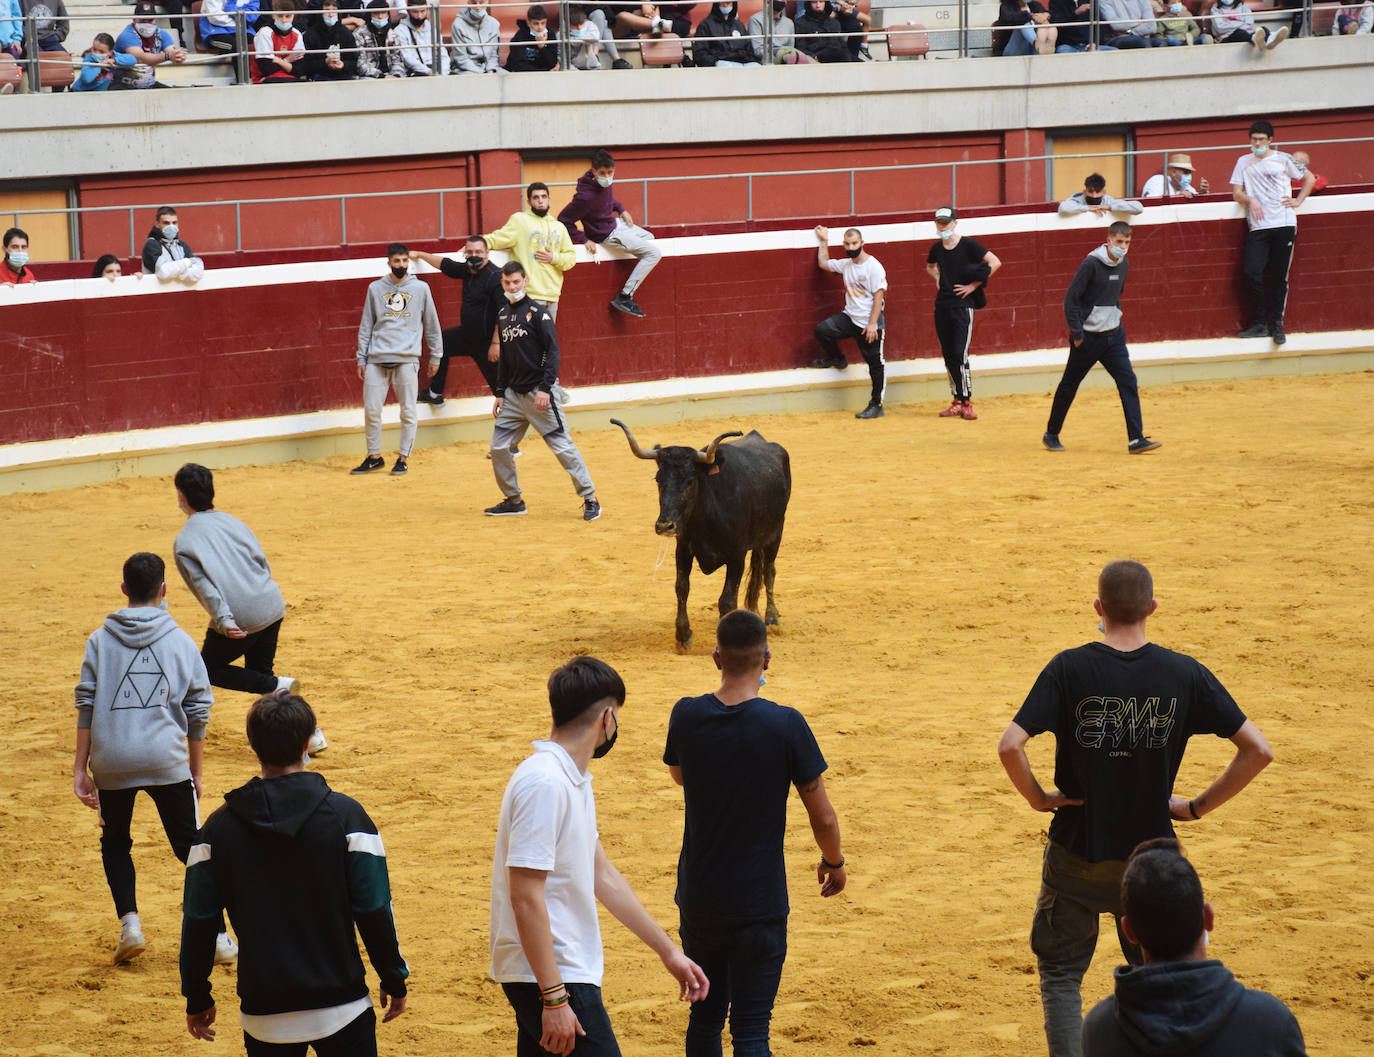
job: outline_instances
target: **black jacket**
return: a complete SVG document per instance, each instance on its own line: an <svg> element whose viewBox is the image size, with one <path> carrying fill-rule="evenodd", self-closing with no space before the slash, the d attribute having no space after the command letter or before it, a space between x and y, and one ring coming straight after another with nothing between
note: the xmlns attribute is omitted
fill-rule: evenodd
<svg viewBox="0 0 1374 1057"><path fill-rule="evenodd" d="M237 988L243 1013L262 1015L325 1008L361 999L369 991L354 932L355 924L386 994L404 997L409 970L398 949L384 850L375 825L357 802L330 789L318 773L298 772L264 780L257 778L226 795L224 804L207 819L188 860L184 897L180 971L188 1015L212 1006L210 979L220 911L226 909L239 941Z"/></svg>
<svg viewBox="0 0 1374 1057"><path fill-rule="evenodd" d="M194 257L194 253L186 242L179 238L170 241L164 240L160 229L154 225L150 230L141 253L142 270L146 274L155 274L157 262L164 252L169 252L178 259ZM173 245L180 248L180 255L172 249Z"/></svg>
<svg viewBox="0 0 1374 1057"><path fill-rule="evenodd" d="M723 14L720 3L715 3L706 17L696 26L692 51L693 59L698 66L714 66L721 61L730 61L742 63L754 63L759 61L753 53L751 43L747 38L748 29L737 17L737 4L729 5L734 9L728 18Z"/></svg>
<svg viewBox="0 0 1374 1057"><path fill-rule="evenodd" d="M850 53L838 19L831 12L829 7L819 15L804 3L795 20L795 46L802 52L823 63L852 61L853 57ZM818 33L828 35L823 37L803 36Z"/></svg>
<svg viewBox="0 0 1374 1057"><path fill-rule="evenodd" d="M542 46L536 42L525 20L517 20L518 29L511 39L505 69L510 72L551 71L559 64L559 46L551 33Z"/></svg>
<svg viewBox="0 0 1374 1057"><path fill-rule="evenodd" d="M490 344L499 310L506 302L502 290L500 269L489 261L475 273L462 262L445 257L440 259L441 272L447 277L460 280L463 286L460 316L460 340L465 349L477 350L484 356Z"/></svg>
<svg viewBox="0 0 1374 1057"><path fill-rule="evenodd" d="M307 80L340 80L355 79L357 75L358 48L353 32L340 21L331 27L324 24L320 15L315 15L304 33L304 42L307 53L303 61L303 67ZM336 46L344 68L336 70L326 66L326 50Z"/></svg>
<svg viewBox="0 0 1374 1057"><path fill-rule="evenodd" d="M508 388L524 395L539 390L550 393L558 376L559 348L554 321L546 310L526 296L516 303L503 305L498 315L497 324L500 346L496 395L501 397Z"/></svg>
<svg viewBox="0 0 1374 1057"><path fill-rule="evenodd" d="M1128 261L1125 257L1116 265L1111 264L1104 247L1097 247L1080 265L1065 296L1064 307L1066 322L1072 336L1080 339L1084 331L1105 332L1120 326L1120 299L1127 277Z"/></svg>
<svg viewBox="0 0 1374 1057"><path fill-rule="evenodd" d="M1220 961L1155 962L1142 966L1119 966L1115 971L1115 995L1099 1003L1086 1017L1082 1034L1082 1057L1303 1057L1306 1047L1296 1018L1280 1000L1264 992L1244 988Z"/></svg>

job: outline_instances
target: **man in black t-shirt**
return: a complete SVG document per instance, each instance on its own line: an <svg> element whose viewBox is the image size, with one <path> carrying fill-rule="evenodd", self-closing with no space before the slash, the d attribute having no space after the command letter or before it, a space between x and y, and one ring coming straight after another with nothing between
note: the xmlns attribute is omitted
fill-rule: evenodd
<svg viewBox="0 0 1374 1057"><path fill-rule="evenodd" d="M481 235L473 235L465 241L463 261L458 261L421 251L412 251L412 256L439 270L448 278L460 280L463 286L459 327L445 328L442 333L443 354L440 366L432 375L426 388L420 392L417 400L438 407L445 403L444 391L450 359L457 355L473 358L493 394L497 395L497 362L488 354L496 349L493 339L497 313L505 302L501 286L500 269L489 261L487 243Z"/></svg>
<svg viewBox="0 0 1374 1057"><path fill-rule="evenodd" d="M1192 658L1149 643L1144 623L1156 609L1151 576L1141 563L1125 560L1109 563L1100 573L1095 608L1105 640L1060 653L1046 666L998 745L999 756L1015 788L1035 810L1053 812L1031 937L1039 968L1042 1004L1050 1057L1079 1057L1082 1022L1080 984L1096 947L1099 914L1111 912L1118 923L1118 939L1129 962L1140 965L1140 951L1120 933L1120 886L1126 858L1142 840L1173 836L1173 821L1195 821L1238 794L1274 757L1266 740L1209 670ZM1173 793L1174 783L1189 736L1207 733L1230 739L1237 749L1234 759L1203 793L1190 800ZM1031 737L1052 730L1056 741L1055 789L1043 790L1032 771L1024 748Z"/></svg>
<svg viewBox="0 0 1374 1057"><path fill-rule="evenodd" d="M728 1015L736 1055L769 1054L769 1025L786 951L787 893L783 843L789 790L797 787L822 856L816 872L823 897L840 893L846 881L839 829L822 777L827 765L802 714L757 696L770 658L764 621L750 610L735 610L720 619L713 659L723 675L720 689L713 694L679 700L671 712L664 758L675 781L684 788L685 818L676 896L684 954L701 966L712 983L708 997L692 1004L686 1038L686 1057L721 1054L721 1033Z"/></svg>
<svg viewBox="0 0 1374 1057"><path fill-rule="evenodd" d="M934 310L935 327L950 382L952 401L949 407L939 413L941 417L956 417L973 421L978 417L971 405L971 386L969 348L974 310L986 307L985 289L989 279L1001 266L1000 260L977 241L960 235L957 230L957 212L951 205L935 210L935 223L941 242L932 245L928 254L926 270L935 281L937 288Z"/></svg>

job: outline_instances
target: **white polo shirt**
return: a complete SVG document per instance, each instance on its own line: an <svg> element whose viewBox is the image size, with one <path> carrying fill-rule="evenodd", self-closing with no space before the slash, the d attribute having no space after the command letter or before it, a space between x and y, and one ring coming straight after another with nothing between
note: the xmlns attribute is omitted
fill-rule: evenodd
<svg viewBox="0 0 1374 1057"><path fill-rule="evenodd" d="M535 753L517 767L506 788L501 806L493 867L490 914L491 978L499 983L537 982L521 945L510 898L507 869L516 867L547 871L544 893L556 961L562 982L601 985L604 963L595 894L595 851L599 840L591 775L580 771L566 751L551 739L533 742Z"/></svg>
<svg viewBox="0 0 1374 1057"><path fill-rule="evenodd" d="M832 272L842 275L845 283L846 299L845 313L855 325L863 329L868 325L877 291L888 289L885 270L878 260L871 256L861 264L852 259L829 259L828 266Z"/></svg>
<svg viewBox="0 0 1374 1057"><path fill-rule="evenodd" d="M1248 196L1259 200L1263 208L1263 219L1256 223L1247 205L1246 217L1250 230L1296 226L1296 215L1294 210L1283 205L1281 200L1293 196L1292 180L1302 180L1305 174L1288 155L1272 148L1261 159L1250 152L1238 159L1230 180L1231 185L1240 185Z"/></svg>

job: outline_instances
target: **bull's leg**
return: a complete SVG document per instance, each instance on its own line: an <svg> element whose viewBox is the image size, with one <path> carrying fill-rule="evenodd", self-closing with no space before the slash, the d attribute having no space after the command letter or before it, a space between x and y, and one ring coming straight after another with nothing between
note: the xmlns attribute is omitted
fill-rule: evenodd
<svg viewBox="0 0 1374 1057"><path fill-rule="evenodd" d="M678 606L676 621L676 640L680 648L685 649L690 646L692 634L687 613L687 603L690 587L690 576L692 565L692 556L690 547L683 538L678 537L676 552L676 579L675 583Z"/></svg>
<svg viewBox="0 0 1374 1057"><path fill-rule="evenodd" d="M738 556L732 558L727 561L725 579L718 605L719 611L722 616L738 607L738 597L740 584L743 576L745 561L745 553L741 552Z"/></svg>
<svg viewBox="0 0 1374 1057"><path fill-rule="evenodd" d="M779 614L775 604L774 595L775 566L776 558L780 544L779 540L762 549L763 575L766 594L766 601L765 624L776 625L779 619Z"/></svg>

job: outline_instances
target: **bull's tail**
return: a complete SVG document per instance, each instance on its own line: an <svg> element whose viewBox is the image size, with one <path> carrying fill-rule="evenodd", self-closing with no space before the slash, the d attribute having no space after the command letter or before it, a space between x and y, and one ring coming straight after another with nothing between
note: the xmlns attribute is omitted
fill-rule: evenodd
<svg viewBox="0 0 1374 1057"><path fill-rule="evenodd" d="M766 562L762 551L757 548L750 552L750 558L747 591L746 596L746 608L757 613L759 610L758 601L764 578Z"/></svg>

